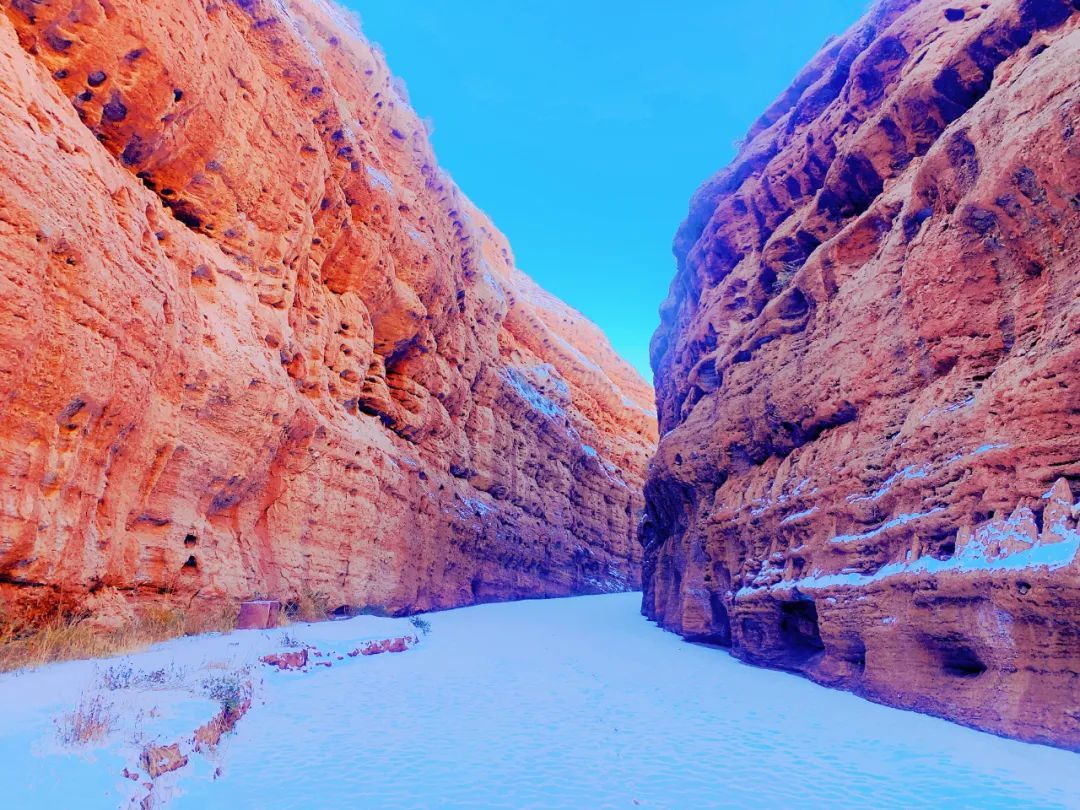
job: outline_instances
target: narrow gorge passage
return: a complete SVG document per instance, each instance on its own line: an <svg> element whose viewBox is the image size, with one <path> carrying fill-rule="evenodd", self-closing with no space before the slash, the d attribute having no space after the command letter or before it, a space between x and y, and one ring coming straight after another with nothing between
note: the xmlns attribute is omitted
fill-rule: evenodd
<svg viewBox="0 0 1080 810"><path fill-rule="evenodd" d="M0 0L0 716L0 772L6 803L21 808L395 808L1080 807L1080 0L863 0L647 3L334 0Z"/></svg>

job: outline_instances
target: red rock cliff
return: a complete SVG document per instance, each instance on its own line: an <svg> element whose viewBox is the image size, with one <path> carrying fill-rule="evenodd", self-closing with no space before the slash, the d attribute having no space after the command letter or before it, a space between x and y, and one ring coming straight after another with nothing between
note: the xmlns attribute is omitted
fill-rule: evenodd
<svg viewBox="0 0 1080 810"><path fill-rule="evenodd" d="M320 0L187 2L172 0L8 0L0 4L0 283L0 596L9 604L34 596L112 588L145 598L168 592L183 598L324 593L332 604L379 605L395 611L439 608L485 600L627 589L639 583L638 523L644 465L655 440L651 389L613 351L596 327L518 272L505 239L438 169L423 127L378 53L334 7Z"/></svg>
<svg viewBox="0 0 1080 810"><path fill-rule="evenodd" d="M897 0L879 3L858 25L828 44L754 126L734 163L700 188L674 244L679 267L653 345L662 438L646 487L644 612L684 636L724 644L745 661L800 671L817 681L1008 735L1080 748L1080 557L1073 489L1080 477L1080 3L1064 0L1003 0L987 3Z"/></svg>

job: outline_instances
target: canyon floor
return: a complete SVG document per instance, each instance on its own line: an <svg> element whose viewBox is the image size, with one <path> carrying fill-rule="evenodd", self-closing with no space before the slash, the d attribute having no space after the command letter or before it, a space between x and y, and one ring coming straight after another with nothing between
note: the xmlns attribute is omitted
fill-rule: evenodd
<svg viewBox="0 0 1080 810"><path fill-rule="evenodd" d="M0 737L0 774L8 807L369 808L803 806L858 807L1080 807L1080 759L1073 753L999 738L925 716L879 706L787 674L748 667L717 649L688 644L640 616L640 594L624 594L484 605L429 615L427 628L404 620L364 616L342 621L179 639L124 658L64 663L0 677L0 703L6 710ZM280 669L259 659L284 652ZM232 718L208 736L214 718Z"/></svg>

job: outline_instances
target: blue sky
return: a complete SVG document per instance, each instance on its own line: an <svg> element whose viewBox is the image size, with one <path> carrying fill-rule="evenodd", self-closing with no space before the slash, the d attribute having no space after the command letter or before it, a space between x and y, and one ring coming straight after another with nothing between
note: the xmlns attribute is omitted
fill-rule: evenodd
<svg viewBox="0 0 1080 810"><path fill-rule="evenodd" d="M544 286L598 323L619 351L649 379L648 344L675 267L669 246L695 188L732 158L734 143L831 34L842 32L864 12L868 0L772 0L766 3L695 0L613 2L609 0L345 0L359 14L367 37L383 46L392 70L406 81L415 110L434 121L434 144L440 163L509 238L519 266Z"/></svg>

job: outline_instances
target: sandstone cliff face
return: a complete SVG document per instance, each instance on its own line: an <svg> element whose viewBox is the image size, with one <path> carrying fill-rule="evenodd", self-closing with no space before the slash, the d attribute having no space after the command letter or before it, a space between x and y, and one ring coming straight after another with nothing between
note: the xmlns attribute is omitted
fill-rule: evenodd
<svg viewBox="0 0 1080 810"><path fill-rule="evenodd" d="M646 485L644 612L685 637L727 645L743 660L802 672L818 681L1004 734L1080 748L1080 545L1073 494L1080 469L1080 4L1062 0L1000 0L982 3L883 1L843 37L831 41L752 129L735 162L699 189L674 245L679 265L653 346L662 439Z"/></svg>
<svg viewBox="0 0 1080 810"><path fill-rule="evenodd" d="M494 599L627 589L639 583L640 548L636 540L644 466L655 440L651 389L613 351L596 327L518 272L505 239L437 168L425 131L378 53L334 7L319 0L187 2L164 0L8 0L0 5L0 392L0 596L9 608L33 597L121 589L127 597L193 599L322 593L332 605L378 605L392 611L423 610Z"/></svg>

